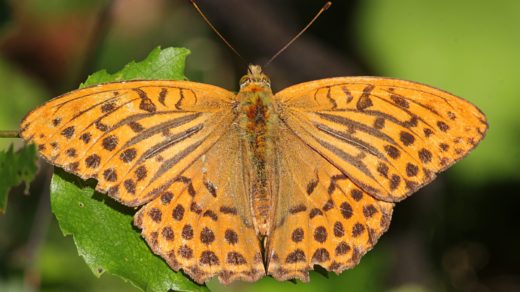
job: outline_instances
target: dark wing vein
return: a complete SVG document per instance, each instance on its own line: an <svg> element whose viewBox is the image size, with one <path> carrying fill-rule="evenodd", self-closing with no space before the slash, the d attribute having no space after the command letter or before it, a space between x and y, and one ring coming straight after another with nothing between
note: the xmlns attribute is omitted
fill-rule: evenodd
<svg viewBox="0 0 520 292"><path fill-rule="evenodd" d="M379 181L375 179L373 175L367 167L362 161L351 155L326 142L321 140L316 137L306 129L302 128L311 137L319 144L325 148L332 152L345 161L351 165L355 167L366 175L371 178L384 189L384 188ZM347 172L335 163L330 158L323 154L317 149L308 143L303 139L297 133L284 119L280 119L291 132L306 145L317 153L330 163L340 170L344 174L348 176L348 172ZM367 191L373 193L378 191L359 180L353 177L349 176L350 179L360 186L361 186Z"/></svg>
<svg viewBox="0 0 520 292"><path fill-rule="evenodd" d="M325 125L319 123L315 123L316 128L329 136L337 139L354 146L360 150L370 153L375 156L387 162L388 162L386 156L373 146L360 139L353 136L348 133L343 132L335 130Z"/></svg>
<svg viewBox="0 0 520 292"><path fill-rule="evenodd" d="M145 190L153 181L158 179L162 175L167 172L167 170L173 167L186 156L199 146L206 140L207 136L192 144L176 155L172 158L164 162L146 187L145 186ZM231 131L231 127L228 128L217 140L207 147L208 148L198 156L193 158L190 164L185 167L184 169L179 172L179 176L194 163L203 155L209 151L226 135ZM169 180L161 186L149 192L149 195L153 195L165 190L172 184L175 182L178 177L176 177ZM236 114L231 124L235 123L238 116Z"/></svg>

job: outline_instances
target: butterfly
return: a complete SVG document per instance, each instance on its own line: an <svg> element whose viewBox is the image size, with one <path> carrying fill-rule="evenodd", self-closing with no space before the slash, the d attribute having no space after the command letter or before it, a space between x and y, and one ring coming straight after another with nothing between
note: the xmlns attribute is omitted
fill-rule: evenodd
<svg viewBox="0 0 520 292"><path fill-rule="evenodd" d="M486 117L476 106L447 92L414 82L376 77L346 77L330 78L298 84L273 94L269 79L260 66L250 65L247 74L240 79L240 91L236 94L216 86L188 81L133 81L108 83L76 90L53 99L27 115L21 123L21 137L36 145L40 155L49 162L85 179L97 178L96 190L106 194L127 206L141 206L134 221L153 252L160 256L176 271L182 270L199 284L216 276L224 285L237 280L255 281L267 275L279 280L297 279L309 281L308 272L316 265L337 273L357 265L364 254L370 250L389 226L394 205L434 179L437 174L468 154L483 138L487 129Z"/></svg>

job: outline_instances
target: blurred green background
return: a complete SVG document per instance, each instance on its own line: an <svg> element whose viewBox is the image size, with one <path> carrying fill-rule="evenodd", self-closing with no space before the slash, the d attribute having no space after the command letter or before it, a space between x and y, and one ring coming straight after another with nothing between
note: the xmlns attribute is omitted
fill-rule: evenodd
<svg viewBox="0 0 520 292"><path fill-rule="evenodd" d="M391 228L355 269L327 277L312 272L310 283L276 282L268 277L254 284L238 283L230 287L222 287L214 280L207 285L213 290L266 291L520 291L520 242L518 212L520 188L520 173L516 170L520 162L520 118L517 112L520 105L520 1L458 1L376 0L337 1L305 34L265 70L271 77L275 91L298 82L335 76L360 75L378 75L417 81L450 91L478 105L488 116L490 127L487 137L471 155L443 174L433 183L396 207ZM131 60L140 60L155 47L179 46L188 48L193 52L188 59L186 77L237 91L237 80L245 71L245 66L210 30L187 0L11 0L0 0L0 130L16 129L21 118L30 110L53 96L78 87L88 74L100 69L115 71ZM42 164L40 173L31 186L30 195L23 195L23 186L11 192L7 213L0 216L0 291L40 290L47 291L134 291L133 287L116 277L106 274L96 279L79 256L70 237L63 237L49 209L48 194L49 167ZM305 0L276 1L272 0L199 0L199 4L218 28L248 61L262 64L282 46L314 15L325 1ZM10 143L21 144L18 139L1 139L0 149L6 149Z"/></svg>

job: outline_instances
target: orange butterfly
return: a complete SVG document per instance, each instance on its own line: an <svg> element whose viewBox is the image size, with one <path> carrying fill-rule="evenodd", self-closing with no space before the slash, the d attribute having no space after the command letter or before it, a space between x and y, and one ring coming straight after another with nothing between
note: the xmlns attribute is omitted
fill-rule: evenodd
<svg viewBox="0 0 520 292"><path fill-rule="evenodd" d="M21 137L37 145L40 155L50 162L85 179L97 178L97 189L128 206L143 206L135 216L135 223L154 252L164 258L175 271L182 270L200 284L217 275L222 284L237 280L254 281L268 274L281 281L294 278L308 281L308 272L315 264L337 273L354 266L388 228L394 203L405 198L433 179L435 175L466 155L482 140L487 129L486 117L474 105L447 92L409 81L372 77L347 77L331 78L294 85L273 95L269 79L258 66L252 65L241 80L238 94L210 85L186 81L132 81L103 84L73 91L54 99L27 115L21 125Z"/></svg>

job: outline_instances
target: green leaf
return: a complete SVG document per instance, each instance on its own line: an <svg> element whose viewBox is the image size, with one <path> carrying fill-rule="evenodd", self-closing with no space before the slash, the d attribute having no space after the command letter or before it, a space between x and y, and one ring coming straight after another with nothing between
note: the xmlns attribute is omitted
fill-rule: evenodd
<svg viewBox="0 0 520 292"><path fill-rule="evenodd" d="M7 151L0 151L0 213L4 213L7 205L7 199L8 193L11 188L19 185L23 182L25 182L28 189L29 184L35 176L37 170L36 161L36 150L34 145L28 145L15 152L14 152L12 144Z"/></svg>
<svg viewBox="0 0 520 292"><path fill-rule="evenodd" d="M206 291L205 287L199 286L188 279L182 274L174 272L161 258L153 254L146 243L141 237L139 231L132 226L134 209L125 207L103 194L95 192L93 188L94 181L85 182L76 177L57 168L51 184L51 207L58 220L62 232L66 235L73 235L79 254L82 256L93 272L98 277L106 271L129 281L136 286L146 291L167 291L171 289L177 291Z"/></svg>
<svg viewBox="0 0 520 292"><path fill-rule="evenodd" d="M143 290L164 291L171 289L179 291L202 291L207 290L206 286L199 286L187 278L181 273L174 272L163 259L153 254L145 241L141 238L139 230L133 227L132 221L135 209L125 207L103 194L94 192L92 184L88 184L61 170L56 170L51 187L51 207L58 220L60 227L65 235L72 235L79 253L97 277L106 272L119 276ZM163 50L155 48L146 59L140 62L132 62L115 74L110 74L103 70L93 74L80 87L90 86L99 83L138 79L184 79L185 58L189 53L188 49L178 48L167 48Z"/></svg>
<svg viewBox="0 0 520 292"><path fill-rule="evenodd" d="M123 69L116 73L112 74L109 73L104 70L99 71L89 76L85 82L81 84L80 88L97 84L109 82L114 82L128 80L134 80L138 79L143 80L156 80L160 79L165 80L182 80L187 78L184 76L185 60L190 51L188 49L180 48L167 48L163 50L156 48L150 53L146 59L140 62L136 62L134 61L126 65Z"/></svg>

